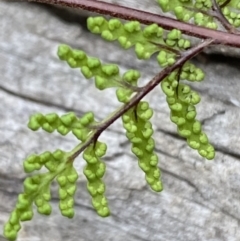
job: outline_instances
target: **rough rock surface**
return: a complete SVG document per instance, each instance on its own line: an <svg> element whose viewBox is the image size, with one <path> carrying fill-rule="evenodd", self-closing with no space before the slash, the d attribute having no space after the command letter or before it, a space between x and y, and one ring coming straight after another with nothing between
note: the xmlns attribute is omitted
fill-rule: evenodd
<svg viewBox="0 0 240 241"><path fill-rule="evenodd" d="M159 155L164 189L163 193L153 193L146 184L143 175L130 151L130 146L126 140L120 121L115 122L100 138L108 143L109 150L105 159L107 166L105 181L112 215L105 219L98 217L91 206L89 196L86 190L86 181L84 176L80 175L75 208L76 214L72 221L62 217L58 210L58 201L55 184L53 187L53 212L49 218L36 214L33 220L24 224L19 234L18 241L59 241L64 240L77 241L177 241L231 241L240 240L240 129L240 76L239 59L212 55L202 62L195 63L204 68L207 74L206 81L193 87L202 94L202 100L198 107L198 114L204 128L217 151L215 161L206 161L187 146L185 141L177 136L175 126L169 121L169 111L159 87L146 97L156 112L153 121L155 130L156 148ZM66 43L76 48L83 49L91 55L101 57L104 61L118 63L123 70L136 67L142 71L144 82L152 78L159 70L154 60L148 62L136 61L132 51L123 53L116 44L108 44L86 31L84 14L79 14L35 4L0 2L0 157L0 230L15 204L18 193L22 191L22 183L25 177L22 167L22 162L28 154L59 148L70 150L76 143L72 136L61 138L58 134L50 135L41 131L34 133L27 129L26 124L30 115L36 112L48 113L53 112L64 113L74 109L79 115L92 109L101 120L119 105L112 90L101 92L96 90L92 81L86 81L77 70L72 70L55 56L58 43ZM76 167L81 174L85 162L79 157L76 161ZM144 8L150 6L148 1L144 4L139 4ZM132 0L129 5L137 7ZM156 12L156 3L151 9ZM4 239L0 232L0 241Z"/></svg>

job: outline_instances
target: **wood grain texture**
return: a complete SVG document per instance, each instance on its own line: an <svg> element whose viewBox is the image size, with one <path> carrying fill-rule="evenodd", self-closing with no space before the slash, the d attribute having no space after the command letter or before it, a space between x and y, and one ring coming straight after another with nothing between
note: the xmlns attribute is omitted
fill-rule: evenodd
<svg viewBox="0 0 240 241"><path fill-rule="evenodd" d="M33 221L25 223L19 235L18 241L59 241L63 240L74 241L142 241L206 241L231 241L240 240L239 224L240 220L240 105L239 58L223 58L219 55L208 57L203 63L196 60L196 64L204 68L207 76L204 83L192 85L202 96L202 100L198 107L198 118L202 121L204 129L217 150L215 161L205 161L186 145L185 141L177 136L175 126L169 121L169 111L159 87L146 97L155 111L153 122L155 130L156 148L160 158L164 188L163 193L153 193L146 184L143 175L130 151L130 146L125 137L120 121L113 124L100 138L108 143L108 150L106 158L107 172L105 176L108 197L112 215L104 219L97 216L90 204L90 199L86 189L86 179L81 173L85 162L80 157L76 160L75 165L80 174L75 208L76 212L74 219L69 220L61 216L58 209L57 184L53 184L53 212L49 218L36 214ZM71 135L63 138L56 134L48 134L41 131L36 133L27 129L26 125L29 115L38 112L47 113L55 111L60 114L73 110L80 116L87 111L93 110L100 120L119 106L113 90L102 92L96 90L92 81L84 79L78 70L72 70L64 63L57 59L56 52L58 43L66 43L75 48L84 49L88 54L100 57L106 62L113 62L120 65L122 71L131 68L137 68L142 71L142 81L146 82L160 70L154 60L146 62L136 60L132 51L122 52L116 44L108 44L86 31L84 15L62 12L34 4L0 2L0 137L0 231L14 205L18 194L22 189L22 182L26 176L22 169L22 162L30 153L39 153L45 150L54 151L57 147L69 151L77 143ZM130 6L143 7L155 12L156 3L151 7L150 1L143 1L138 5L134 5L134 1L122 1ZM6 240L0 234L0 241Z"/></svg>

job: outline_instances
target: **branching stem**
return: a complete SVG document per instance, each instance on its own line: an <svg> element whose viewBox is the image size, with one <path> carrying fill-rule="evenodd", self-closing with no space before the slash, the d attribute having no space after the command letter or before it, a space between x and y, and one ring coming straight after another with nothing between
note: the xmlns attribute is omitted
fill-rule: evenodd
<svg viewBox="0 0 240 241"><path fill-rule="evenodd" d="M197 37L203 39L213 39L213 44L222 44L235 47L240 47L240 35L233 34L215 30L209 29L191 24L186 23L167 17L152 13L130 8L95 0L28 0L31 2L38 2L43 3L52 4L74 8L78 8L100 14L107 15L118 18L128 20L134 20L138 21L143 24L149 25L150 24L155 23L167 30L175 29L179 29L183 33L187 35Z"/></svg>
<svg viewBox="0 0 240 241"><path fill-rule="evenodd" d="M106 129L119 118L131 108L137 105L141 99L147 95L152 90L166 77L172 72L177 69L182 67L184 63L192 58L199 53L206 47L213 43L215 41L211 39L208 39L190 49L182 53L181 57L172 65L168 67L165 68L160 72L149 82L144 86L142 87L141 91L134 95L128 103L124 105L119 108L109 117L104 120L103 120L101 125L99 125L97 129L92 131L91 135L89 137L85 142L78 145L72 152L73 154L69 157L69 161L74 161L75 158L88 146L92 143L94 143L104 130Z"/></svg>
<svg viewBox="0 0 240 241"><path fill-rule="evenodd" d="M221 10L221 8L216 1L217 0L212 0L214 15L214 17L216 17L221 23L226 30L230 33L235 34L239 34L239 31L230 24L223 14Z"/></svg>
<svg viewBox="0 0 240 241"><path fill-rule="evenodd" d="M181 51L175 49L163 44L157 43L150 41L148 42L150 43L161 48L162 49L167 50L165 51L171 52L177 55L178 56L182 55L181 54Z"/></svg>

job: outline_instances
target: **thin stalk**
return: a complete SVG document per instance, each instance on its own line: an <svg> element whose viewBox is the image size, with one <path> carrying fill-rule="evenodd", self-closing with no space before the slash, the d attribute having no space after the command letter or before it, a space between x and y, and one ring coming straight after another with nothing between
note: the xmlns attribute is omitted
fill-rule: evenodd
<svg viewBox="0 0 240 241"><path fill-rule="evenodd" d="M233 34L217 30L214 30L179 21L168 17L162 16L159 14L155 14L130 8L95 0L28 0L31 2L38 2L43 3L52 4L74 8L78 8L100 14L107 15L118 18L128 20L134 20L138 21L143 24L149 25L150 24L155 23L165 29L169 30L173 29L177 29L181 30L184 34L195 37L203 39L213 39L213 44L222 44L235 47L240 47L240 35Z"/></svg>
<svg viewBox="0 0 240 241"><path fill-rule="evenodd" d="M213 9L215 12L215 16L213 17L216 17L227 31L230 33L235 34L239 34L239 32L235 27L230 24L222 12L221 8L220 7L216 1L217 0L212 0L213 4Z"/></svg>
<svg viewBox="0 0 240 241"><path fill-rule="evenodd" d="M73 161L84 149L92 143L96 142L97 139L105 129L106 129L113 123L118 119L131 108L132 108L138 104L143 97L144 97L150 92L165 78L172 72L177 69L182 67L186 61L190 60L192 58L199 53L206 47L213 43L213 39L209 39L204 41L196 46L182 53L181 57L172 65L163 69L160 73L159 73L149 82L144 86L142 87L141 91L136 94L131 98L129 102L122 106L118 109L111 115L109 117L102 121L102 124L98 126L98 129L94 130L93 131L87 140L83 143L81 143L76 147L74 149L71 153L74 153L69 157L69 161Z"/></svg>

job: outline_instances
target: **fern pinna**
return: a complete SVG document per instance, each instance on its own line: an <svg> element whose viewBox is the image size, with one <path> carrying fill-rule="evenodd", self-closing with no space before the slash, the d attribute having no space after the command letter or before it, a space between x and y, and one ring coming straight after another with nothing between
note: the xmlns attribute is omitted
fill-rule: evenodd
<svg viewBox="0 0 240 241"><path fill-rule="evenodd" d="M81 152L86 163L84 171L87 181L87 189L92 199L92 204L98 215L105 217L109 215L110 211L105 193L105 184L103 179L106 168L104 161L104 156L107 150L107 144L98 140L101 133L120 116L126 136L131 144L131 149L138 161L139 166L145 174L145 178L152 190L159 192L164 189L160 178L161 174L158 163L159 158L154 150L155 145L151 120L154 113L148 102L141 100L144 96L161 82L160 87L165 95L170 112L170 119L176 126L178 134L185 139L189 147L193 148L203 157L210 160L214 158L215 154L214 148L209 142L207 135L201 130L201 124L197 119L196 105L201 101L198 93L192 90L186 81L199 82L203 80L205 75L203 71L188 60L211 44L211 40L192 46L191 41L183 36L179 29L165 30L154 23L148 26L143 26L137 21L130 21L123 23L118 19L112 19L108 20L101 16L87 18L87 27L92 33L101 35L102 38L108 41L117 41L123 49L133 48L138 59L149 60L153 55L162 70L157 79L153 79L145 87L138 86L138 81L141 76L140 71L131 69L122 74L116 64L104 64L98 58L89 56L82 50L75 50L64 44L60 45L58 49L58 57L72 68L78 68L86 79L94 79L96 88L100 90L113 87L116 91L116 97L122 106L105 119L99 122L95 120L94 113L89 112L79 118L72 112L59 116L55 113L44 115L40 113L33 114L29 120L28 127L34 131L41 129L50 133L56 131L63 136L71 132L79 140L79 144L69 152L58 150L51 152L47 151L38 155L34 154L27 157L23 164L25 173L34 173L25 179L23 192L19 194L16 206L4 227L4 236L9 240L16 240L18 232L21 228L21 222L31 220L33 216L33 204L37 207L38 212L45 215L51 215L51 206L49 202L51 198L50 185L55 178L59 186L59 208L63 216L70 218L74 217L74 196L77 186L78 174L73 165L75 159ZM217 20L219 15L212 13L221 9L222 15L226 20L225 24L226 30L231 26L236 28L240 26L239 1L207 0L157 0L163 12L172 12L178 20L188 22L193 21L197 25L215 29L219 27ZM46 173L36 173L42 168L48 169Z"/></svg>

